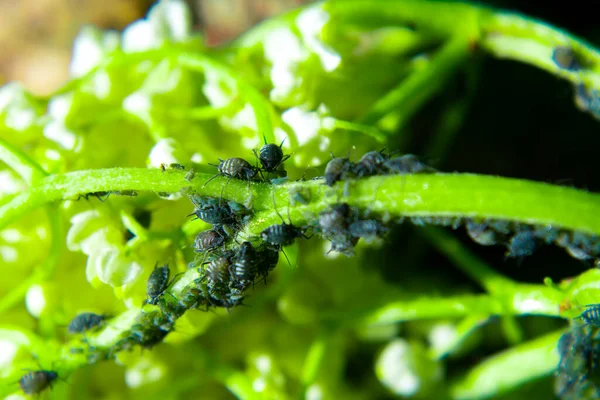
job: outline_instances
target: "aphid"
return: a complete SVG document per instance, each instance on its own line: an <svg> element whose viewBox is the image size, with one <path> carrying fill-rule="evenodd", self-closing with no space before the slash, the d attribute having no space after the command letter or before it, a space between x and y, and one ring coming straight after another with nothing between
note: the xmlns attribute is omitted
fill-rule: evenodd
<svg viewBox="0 0 600 400"><path fill-rule="evenodd" d="M589 89L583 84L576 84L575 87L575 102L578 107L583 111L588 112L597 119L600 119L600 98L597 91L593 88Z"/></svg>
<svg viewBox="0 0 600 400"><path fill-rule="evenodd" d="M196 237L194 246L196 252L205 252L213 249L222 245L225 241L226 237L225 233L220 229L213 229L200 232Z"/></svg>
<svg viewBox="0 0 600 400"><path fill-rule="evenodd" d="M402 156L388 159L384 161L382 168L389 174L396 174L427 173L436 172L436 170L420 161L417 156L411 154L407 154Z"/></svg>
<svg viewBox="0 0 600 400"><path fill-rule="evenodd" d="M337 182L346 178L353 168L353 163L347 158L335 158L331 153L332 159L327 165L325 169L324 176L326 186L332 186Z"/></svg>
<svg viewBox="0 0 600 400"><path fill-rule="evenodd" d="M579 316L575 319L582 319L587 325L591 325L595 327L600 327L600 304L591 304L586 306L586 310Z"/></svg>
<svg viewBox="0 0 600 400"><path fill-rule="evenodd" d="M229 280L230 275L229 273L229 269L231 265L231 254L229 253L224 254L224 255L209 262L207 266L204 271L210 287L214 287L218 285L222 285L226 284Z"/></svg>
<svg viewBox="0 0 600 400"><path fill-rule="evenodd" d="M144 304L150 304L155 305L158 300L167 288L169 284L170 270L167 264L166 265L158 268L155 267L148 279L147 284L147 298L144 302Z"/></svg>
<svg viewBox="0 0 600 400"><path fill-rule="evenodd" d="M235 256L233 264L229 268L230 276L234 282L240 284L238 288L242 290L246 288L246 286L252 283L253 285L257 272L257 255L256 251L250 242L243 242Z"/></svg>
<svg viewBox="0 0 600 400"><path fill-rule="evenodd" d="M160 164L160 169L164 172L168 170L185 170L185 166L181 165L183 164L175 163L171 163L169 164L164 163Z"/></svg>
<svg viewBox="0 0 600 400"><path fill-rule="evenodd" d="M524 230L517 233L511 238L507 246L508 248L506 255L508 257L513 257L518 258L522 257L529 256L534 253L537 246L536 240L535 236L533 232L528 230Z"/></svg>
<svg viewBox="0 0 600 400"><path fill-rule="evenodd" d="M31 371L26 374L19 379L19 384L24 393L29 395L38 394L40 393L48 387L51 387L53 382L58 378L58 374L54 371L44 370L40 370L36 371Z"/></svg>
<svg viewBox="0 0 600 400"><path fill-rule="evenodd" d="M232 224L236 222L236 216L232 212L229 206L225 205L208 205L201 208L196 208L193 213L200 219L210 224L217 225L225 225Z"/></svg>
<svg viewBox="0 0 600 400"><path fill-rule="evenodd" d="M113 194L125 196L135 197L139 195L138 194L136 191L132 190L125 190L121 191L112 191L109 193Z"/></svg>
<svg viewBox="0 0 600 400"><path fill-rule="evenodd" d="M350 223L348 230L349 234L354 237L372 239L387 233L388 229L379 221L371 219L372 220L360 220Z"/></svg>
<svg viewBox="0 0 600 400"><path fill-rule="evenodd" d="M186 181L191 182L195 176L196 172L193 168L186 173L185 178Z"/></svg>
<svg viewBox="0 0 600 400"><path fill-rule="evenodd" d="M82 313L75 316L68 326L68 333L73 334L82 333L95 328L99 327L103 325L106 318L106 316L93 313Z"/></svg>
<svg viewBox="0 0 600 400"><path fill-rule="evenodd" d="M484 223L480 223L470 220L466 224L466 229L467 233L472 240L477 243L484 246L489 246L500 243L503 238L493 229L488 225Z"/></svg>
<svg viewBox="0 0 600 400"><path fill-rule="evenodd" d="M385 148L380 151L374 151L368 152L362 156L358 163L354 166L353 171L358 177L364 177L374 175L378 173L383 172L382 166L389 157L389 156L383 153Z"/></svg>
<svg viewBox="0 0 600 400"><path fill-rule="evenodd" d="M334 252L338 252L347 256L348 257L355 255L354 248L360 239L358 237L354 237L347 235L336 235L330 239L331 241L331 249L326 253Z"/></svg>
<svg viewBox="0 0 600 400"><path fill-rule="evenodd" d="M257 155L256 149L252 151L259 160L262 166L264 171L269 172L273 172L284 162L291 156L283 154L282 146L285 140L281 142L279 146L275 144L269 143L266 142L266 138L264 138L264 146L262 146Z"/></svg>
<svg viewBox="0 0 600 400"><path fill-rule="evenodd" d="M97 192L92 192L84 194L80 194L77 199L78 200L82 198L86 199L84 200L89 200L90 196L98 198L101 202L105 200L110 196L111 192L107 191L99 191Z"/></svg>
<svg viewBox="0 0 600 400"><path fill-rule="evenodd" d="M279 253L277 250L271 249L267 247L258 254L259 261L257 267L257 272L264 280L266 285L266 278L270 272L277 266L279 258Z"/></svg>
<svg viewBox="0 0 600 400"><path fill-rule="evenodd" d="M204 185L208 184L212 180L219 176L223 176L231 179L232 178L250 181L251 180L255 179L258 173L258 168L252 166L250 163L243 159L233 157L225 160L219 159L219 165L209 164L218 168L219 173L208 180Z"/></svg>
<svg viewBox="0 0 600 400"><path fill-rule="evenodd" d="M292 244L296 238L302 237L309 238L305 234L306 229L301 227L297 227L291 224L291 219L290 224L286 223L277 210L275 210L277 214L282 220L282 224L278 224L272 225L261 232L260 237L268 243L277 247L286 246Z"/></svg>
<svg viewBox="0 0 600 400"><path fill-rule="evenodd" d="M344 233L347 229L349 216L350 218L351 209L349 205L345 203L332 206L331 209L323 211L319 213L318 228L322 233L329 234L335 234Z"/></svg>
<svg viewBox="0 0 600 400"><path fill-rule="evenodd" d="M578 70L582 68L582 64L571 47L559 46L553 50L552 59L559 67L571 71Z"/></svg>
<svg viewBox="0 0 600 400"><path fill-rule="evenodd" d="M163 340L170 332L169 330L164 330L157 326L153 326L145 329L142 325L134 325L132 328L131 338L132 338L134 342L140 345L144 348L149 349L162 342Z"/></svg>

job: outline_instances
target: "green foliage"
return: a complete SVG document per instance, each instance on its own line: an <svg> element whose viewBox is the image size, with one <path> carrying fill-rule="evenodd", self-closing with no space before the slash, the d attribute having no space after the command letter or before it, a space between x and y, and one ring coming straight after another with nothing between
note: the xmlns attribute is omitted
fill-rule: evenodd
<svg viewBox="0 0 600 400"><path fill-rule="evenodd" d="M15 83L0 88L0 248L4 276L0 283L0 396L18 393L23 369L53 369L70 382L57 382L47 397L71 397L182 398L328 398L367 399L389 395L419 398L483 399L506 394L519 397L525 384L552 375L560 361L556 346L568 320L579 315L585 305L598 302L599 271L592 269L564 282L525 283L508 278L473 254L465 244L439 227L426 227L413 234L422 243L429 243L477 286L455 285L423 269L419 245L406 246L402 265L383 257L385 242L359 243L355 257L329 255L318 237L284 248L290 265L282 257L274 273L246 293L248 306L226 310L170 310L196 285L207 287L192 250L195 235L209 225L185 219L193 209L186 196L191 193L238 202L253 211L239 233L239 239L257 241L261 231L289 216L294 225L315 227L319 213L342 201L393 226L407 219L422 225L449 225L472 221L507 221L512 227L544 229L596 243L600 230L600 196L565 186L502 177L455 173L386 175L355 179L328 188L321 180L295 180L320 175L331 154L353 157L384 146L404 150L415 133L409 122L462 71L469 77L467 94L446 106L425 155L442 159L462 123L478 73L476 47L495 57L507 57L539 67L584 88L592 98L600 87L596 66L600 56L595 49L561 31L525 17L466 4L423 1L330 1L305 7L266 22L226 46L209 49L191 29L190 15L183 1L162 0L142 19L119 34L86 27L75 41L70 82L51 98L37 98ZM253 148L285 140L284 151L293 155L285 164L290 180L279 185L218 178L204 185L214 175L217 158L241 157L251 160ZM171 275L181 274L158 306L144 305L146 282L156 263L171 265ZM175 315L177 322L164 343L148 351L130 350L129 337ZM65 327L80 311L111 315L106 326L81 337L66 336ZM577 72L560 67L552 58L557 46L573 48L587 66ZM476 363L465 361L488 343L502 344L503 350ZM386 276L383 266L390 260L410 271L400 283ZM541 318L534 335L525 335L519 321L531 315ZM496 316L501 319L501 332L483 333ZM161 164L184 164L188 170L161 169ZM458 359L461 367L451 370L446 365Z"/></svg>

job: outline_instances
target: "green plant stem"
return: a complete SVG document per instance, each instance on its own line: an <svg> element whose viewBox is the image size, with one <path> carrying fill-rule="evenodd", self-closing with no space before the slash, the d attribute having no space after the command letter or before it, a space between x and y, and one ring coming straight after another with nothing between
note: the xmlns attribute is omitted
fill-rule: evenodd
<svg viewBox="0 0 600 400"><path fill-rule="evenodd" d="M23 152L0 137L0 160L7 164L12 169L27 183L30 184L48 175L48 173L36 162Z"/></svg>
<svg viewBox="0 0 600 400"><path fill-rule="evenodd" d="M489 398L509 391L529 381L550 375L557 367L559 360L557 345L558 341L565 330L560 330L511 348L484 361L470 371L464 377L454 384L451 390L452 399L460 400Z"/></svg>
<svg viewBox="0 0 600 400"><path fill-rule="evenodd" d="M530 224L541 224L593 234L600 234L600 220L595 216L600 215L600 195L571 188L523 180L472 174L422 174L398 176L379 176L348 182L349 196L344 200L350 204L388 217L419 216L469 217L505 219ZM54 201L76 199L78 195L97 191L132 190L138 191L175 192L190 186L200 195L219 197L223 186L227 183L227 189L223 191L224 198L246 204L254 208L255 216L242 231L242 235L256 235L270 225L282 222L273 208L273 201L281 214L286 215L285 209L289 206L291 219L296 224L314 223L315 215L329 206L343 200L344 185L340 184L333 188L326 187L319 181L298 182L276 186L260 183L249 183L233 179L219 178L204 186L211 175L198 173L191 183L184 179L185 172L173 171L167 174L157 169L127 168L111 168L76 172L48 176L31 188L0 207L0 229L25 213ZM290 206L290 188L303 188L310 196L310 204Z"/></svg>
<svg viewBox="0 0 600 400"><path fill-rule="evenodd" d="M382 98L375 103L365 116L360 119L361 124L373 125L390 112L397 111L401 114L400 126L407 121L429 98L443 87L448 79L469 53L469 37L458 34L447 42L424 68L418 69Z"/></svg>

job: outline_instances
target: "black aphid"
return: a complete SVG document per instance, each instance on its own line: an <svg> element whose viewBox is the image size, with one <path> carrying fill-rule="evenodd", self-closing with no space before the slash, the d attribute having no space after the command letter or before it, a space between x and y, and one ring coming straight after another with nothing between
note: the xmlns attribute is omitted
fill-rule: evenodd
<svg viewBox="0 0 600 400"><path fill-rule="evenodd" d="M303 237L308 238L305 234L306 228L297 227L292 224L289 214L289 207L288 210L288 219L290 223L286 223L282 216L278 212L274 203L275 211L282 221L282 224L278 224L272 225L261 232L260 237L266 242L278 248L292 244L296 238Z"/></svg>
<svg viewBox="0 0 600 400"><path fill-rule="evenodd" d="M207 278L209 287L213 288L217 286L222 286L228 283L230 276L229 269L232 264L231 259L232 254L226 252L225 254L209 262L204 271L206 278Z"/></svg>
<svg viewBox="0 0 600 400"><path fill-rule="evenodd" d="M194 246L196 252L204 252L212 250L220 246L225 242L226 238L225 232L221 229L217 228L200 232L196 237Z"/></svg>
<svg viewBox="0 0 600 400"><path fill-rule="evenodd" d="M524 230L517 233L509 240L508 247L506 254L507 257L512 257L519 258L532 255L537 247L537 241L533 231L528 230Z"/></svg>
<svg viewBox="0 0 600 400"><path fill-rule="evenodd" d="M282 146L285 140L281 142L279 146L275 144L266 142L266 138L264 138L265 142L264 146L262 146L258 153L254 149L253 151L255 155L259 160L265 172L273 172L284 162L291 156L283 154Z"/></svg>
<svg viewBox="0 0 600 400"><path fill-rule="evenodd" d="M99 327L103 325L106 318L106 316L93 313L82 313L75 316L68 326L68 332L72 334L82 333L93 329Z"/></svg>
<svg viewBox="0 0 600 400"><path fill-rule="evenodd" d="M384 224L377 220L372 219L368 220L360 220L352 222L348 227L348 231L351 236L359 238L374 239L387 233L388 229Z"/></svg>
<svg viewBox="0 0 600 400"><path fill-rule="evenodd" d="M576 54L572 48L563 46L559 46L554 49L552 56L552 59L560 68L571 71L578 70L582 68L582 62L578 58Z"/></svg>
<svg viewBox="0 0 600 400"><path fill-rule="evenodd" d="M84 198L85 200L89 200L89 197L95 197L101 201L103 201L108 198L108 196L112 193L108 191L99 191L97 192L93 192L87 193L82 195L82 194L79 195L77 200Z"/></svg>
<svg viewBox="0 0 600 400"><path fill-rule="evenodd" d="M279 258L279 253L277 250L271 249L268 247L259 252L257 256L259 260L257 268L257 272L264 280L266 285L266 279L269 273L277 266Z"/></svg>
<svg viewBox="0 0 600 400"><path fill-rule="evenodd" d="M477 243L484 246L489 246L501 243L505 240L505 235L501 234L496 231L486 223L480 223L470 220L466 224L467 233L472 240Z"/></svg>
<svg viewBox="0 0 600 400"><path fill-rule="evenodd" d="M235 255L233 264L229 268L230 275L237 288L243 290L254 283L257 274L258 264L258 257L256 251L250 242L244 242L237 251Z"/></svg>
<svg viewBox="0 0 600 400"><path fill-rule="evenodd" d="M353 168L353 163L347 158L335 158L331 153L332 159L326 166L324 174L325 184L329 186L333 186L338 181L346 179Z"/></svg>
<svg viewBox="0 0 600 400"><path fill-rule="evenodd" d="M384 161L382 167L387 174L400 174L423 173L431 173L437 171L433 168L420 161L417 156L411 154L407 154L399 157L391 158Z"/></svg>
<svg viewBox="0 0 600 400"><path fill-rule="evenodd" d="M586 325L591 325L595 327L600 327L600 304L589 304L591 305L586 305L586 309L581 315L576 318L578 319L582 319Z"/></svg>
<svg viewBox="0 0 600 400"><path fill-rule="evenodd" d="M353 169L354 174L360 177L372 176L373 175L384 172L383 167L384 162L389 159L389 156L383 153L385 148L380 151L371 151L364 154L361 158L356 164Z"/></svg>
<svg viewBox="0 0 600 400"><path fill-rule="evenodd" d="M351 209L349 205L345 203L341 204L335 205L330 209L320 212L319 214L318 224L319 226L318 230L325 234L345 234L348 228Z"/></svg>
<svg viewBox="0 0 600 400"><path fill-rule="evenodd" d="M183 164L175 163L171 163L169 164L164 163L160 164L160 169L164 172L168 170L185 170L185 166L181 165Z"/></svg>
<svg viewBox="0 0 600 400"><path fill-rule="evenodd" d="M139 344L144 348L149 349L162 342L163 340L170 332L169 330L164 330L157 326L153 326L145 328L141 325L134 325L132 328L131 338L133 342Z"/></svg>
<svg viewBox="0 0 600 400"><path fill-rule="evenodd" d="M235 215L232 211L228 205L211 204L213 205L207 205L200 208L197 208L193 211L197 218L202 220L210 224L217 225L227 225L235 223L237 219Z"/></svg>
<svg viewBox="0 0 600 400"><path fill-rule="evenodd" d="M255 179L257 176L259 171L257 167L252 166L249 162L241 158L230 158L225 160L219 159L219 165L209 164L218 168L219 173L208 180L204 185L208 184L212 180L219 176L250 181Z"/></svg>
<svg viewBox="0 0 600 400"><path fill-rule="evenodd" d="M54 371L44 370L40 370L36 371L31 371L26 374L19 379L19 384L24 393L30 395L38 394L47 388L52 386L53 381L54 381L58 378L58 374Z"/></svg>
<svg viewBox="0 0 600 400"><path fill-rule="evenodd" d="M155 268L150 275L147 282L147 298L144 302L144 304L150 304L155 305L160 297L165 291L169 284L170 270L167 265L161 267Z"/></svg>

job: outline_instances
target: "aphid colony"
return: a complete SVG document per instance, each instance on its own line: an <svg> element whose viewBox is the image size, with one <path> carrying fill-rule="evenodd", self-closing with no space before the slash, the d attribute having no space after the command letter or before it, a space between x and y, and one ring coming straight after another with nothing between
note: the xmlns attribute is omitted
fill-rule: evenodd
<svg viewBox="0 0 600 400"><path fill-rule="evenodd" d="M427 173L436 172L436 170L420 161L415 155L408 154L397 157L392 157L392 155L384 154L384 149L380 151L370 151L365 154L355 163L350 161L348 157L341 157L337 158L332 155L332 160L327 164L324 175L325 184L331 186L339 181L343 181L354 178L362 178L376 175L399 174Z"/></svg>
<svg viewBox="0 0 600 400"><path fill-rule="evenodd" d="M555 386L555 393L559 399L566 400L600 399L600 353L600 330L597 324L573 324L570 331L562 335L558 344L558 350L560 358L556 373Z"/></svg>
<svg viewBox="0 0 600 400"><path fill-rule="evenodd" d="M571 73L581 73L584 69L589 68L594 63L589 61L585 55L578 49L565 46L558 46L553 50L552 57L552 61L560 68L566 72ZM587 86L581 79L579 83L574 83L575 103L582 111L590 113L595 119L600 119L600 98L598 90Z"/></svg>

